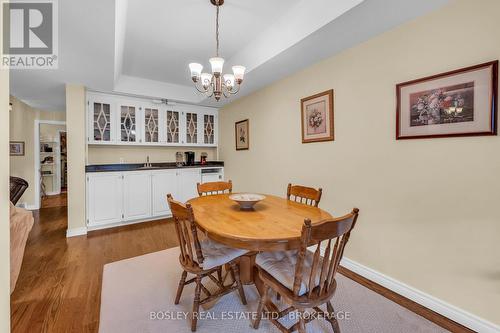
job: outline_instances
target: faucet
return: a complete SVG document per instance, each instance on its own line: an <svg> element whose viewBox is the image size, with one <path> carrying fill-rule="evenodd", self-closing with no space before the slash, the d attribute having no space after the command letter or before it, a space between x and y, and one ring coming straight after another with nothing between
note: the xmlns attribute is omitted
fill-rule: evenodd
<svg viewBox="0 0 500 333"><path fill-rule="evenodd" d="M152 165L150 162L149 154L146 159L146 164L145 162L144 167L152 167Z"/></svg>

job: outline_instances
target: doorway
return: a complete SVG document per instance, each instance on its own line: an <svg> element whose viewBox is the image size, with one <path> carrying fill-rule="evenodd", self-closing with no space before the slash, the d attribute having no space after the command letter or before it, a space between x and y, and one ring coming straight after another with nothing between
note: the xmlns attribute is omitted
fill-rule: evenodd
<svg viewBox="0 0 500 333"><path fill-rule="evenodd" d="M67 179L66 174L67 170L66 163L66 125L65 121L55 121L37 120L35 125L35 195L36 205L41 208L56 207L63 207L67 206Z"/></svg>

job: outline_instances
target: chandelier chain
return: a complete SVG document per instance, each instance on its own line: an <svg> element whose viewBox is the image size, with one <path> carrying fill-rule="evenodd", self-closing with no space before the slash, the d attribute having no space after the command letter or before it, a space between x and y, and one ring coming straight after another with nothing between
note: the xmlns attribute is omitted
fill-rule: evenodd
<svg viewBox="0 0 500 333"><path fill-rule="evenodd" d="M217 0L216 11L216 56L219 57L219 3Z"/></svg>

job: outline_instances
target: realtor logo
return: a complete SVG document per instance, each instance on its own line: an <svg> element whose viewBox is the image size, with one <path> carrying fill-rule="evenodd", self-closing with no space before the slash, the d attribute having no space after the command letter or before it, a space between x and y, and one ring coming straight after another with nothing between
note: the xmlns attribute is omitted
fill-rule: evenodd
<svg viewBox="0 0 500 333"><path fill-rule="evenodd" d="M12 1L9 3L2 3L3 9L3 52L1 62L1 67L13 69L57 69L58 61L57 53L58 49L57 18L57 2L48 0L40 1Z"/></svg>

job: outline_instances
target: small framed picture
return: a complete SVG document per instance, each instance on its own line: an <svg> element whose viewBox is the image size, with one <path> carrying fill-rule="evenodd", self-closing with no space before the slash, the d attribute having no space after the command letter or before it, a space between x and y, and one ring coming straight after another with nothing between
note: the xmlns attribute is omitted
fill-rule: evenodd
<svg viewBox="0 0 500 333"><path fill-rule="evenodd" d="M25 142L17 141L10 141L9 146L10 156L24 156L25 154Z"/></svg>
<svg viewBox="0 0 500 333"><path fill-rule="evenodd" d="M491 62L398 84L396 88L397 99L396 122L396 139L409 139L443 137L471 136L486 135L496 135L497 111L498 61Z"/></svg>
<svg viewBox="0 0 500 333"><path fill-rule="evenodd" d="M235 123L235 132L236 150L248 150L249 148L249 120L247 119Z"/></svg>
<svg viewBox="0 0 500 333"><path fill-rule="evenodd" d="M333 90L329 90L306 98L301 99L301 113L302 135L302 143L306 143L326 141L334 141L334 94Z"/></svg>

